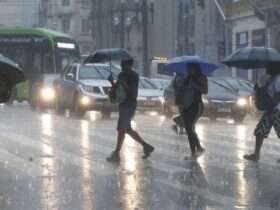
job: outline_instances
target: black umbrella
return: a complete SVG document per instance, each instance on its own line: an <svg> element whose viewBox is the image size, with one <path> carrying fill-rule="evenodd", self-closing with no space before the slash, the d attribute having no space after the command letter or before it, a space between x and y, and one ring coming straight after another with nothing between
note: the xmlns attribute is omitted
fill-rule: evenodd
<svg viewBox="0 0 280 210"><path fill-rule="evenodd" d="M231 67L235 67L245 69L249 69L266 68L268 65L273 64L280 65L280 54L277 50L272 48L258 47L245 47L247 48L242 48L236 51L231 55L229 56L224 60L221 62Z"/></svg>
<svg viewBox="0 0 280 210"><path fill-rule="evenodd" d="M0 54L0 80L2 80L6 82L11 86L13 86L20 82L24 81L24 75L23 71L19 66L18 64L6 57Z"/></svg>
<svg viewBox="0 0 280 210"><path fill-rule="evenodd" d="M132 59L132 57L127 50L119 48L113 48L111 49L104 49L98 50L94 53L86 58L84 62L85 63L99 63L110 62L116 60L127 60Z"/></svg>

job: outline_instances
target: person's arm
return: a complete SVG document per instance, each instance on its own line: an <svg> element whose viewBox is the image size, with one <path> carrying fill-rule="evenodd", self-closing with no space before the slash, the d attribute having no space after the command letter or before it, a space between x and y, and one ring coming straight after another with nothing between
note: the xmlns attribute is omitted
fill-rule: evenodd
<svg viewBox="0 0 280 210"><path fill-rule="evenodd" d="M192 86L197 90L201 92L203 94L207 94L208 92L208 82L207 77L202 77L196 82L192 82Z"/></svg>

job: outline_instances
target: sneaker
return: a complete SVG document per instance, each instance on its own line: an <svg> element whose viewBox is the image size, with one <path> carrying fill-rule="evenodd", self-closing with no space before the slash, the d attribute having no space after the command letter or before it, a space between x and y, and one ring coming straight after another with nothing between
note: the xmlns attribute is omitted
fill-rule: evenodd
<svg viewBox="0 0 280 210"><path fill-rule="evenodd" d="M120 155L116 152L115 151L113 152L112 153L106 160L109 162L119 162L120 160Z"/></svg>
<svg viewBox="0 0 280 210"><path fill-rule="evenodd" d="M255 154L250 154L252 155L244 155L244 159L251 161L258 162L259 158L259 156Z"/></svg>
<svg viewBox="0 0 280 210"><path fill-rule="evenodd" d="M148 145L144 147L144 154L142 158L145 159L149 158L151 154L154 150L154 147L150 145Z"/></svg>

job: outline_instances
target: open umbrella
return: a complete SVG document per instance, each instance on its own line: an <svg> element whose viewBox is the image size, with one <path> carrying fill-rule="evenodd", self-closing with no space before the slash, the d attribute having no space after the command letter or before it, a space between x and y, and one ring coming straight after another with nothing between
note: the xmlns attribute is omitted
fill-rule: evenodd
<svg viewBox="0 0 280 210"><path fill-rule="evenodd" d="M18 64L6 57L0 54L0 80L4 80L2 81L7 82L8 85L12 87L18 83L24 81L24 75L23 71L19 66Z"/></svg>
<svg viewBox="0 0 280 210"><path fill-rule="evenodd" d="M182 57L177 57L172 59L167 62L165 66L165 70L170 72L177 73L181 73L185 74L188 71L187 66L189 64L199 64L204 74L210 74L214 71L220 67L198 56L180 56Z"/></svg>
<svg viewBox="0 0 280 210"><path fill-rule="evenodd" d="M127 60L132 59L132 57L127 50L119 48L113 48L111 49L103 49L95 51L92 55L88 56L85 60L84 63L99 63L110 62L116 60Z"/></svg>
<svg viewBox="0 0 280 210"><path fill-rule="evenodd" d="M246 47L240 49L236 51L221 62L231 67L235 67L245 69L250 69L265 68L269 65L272 64L276 64L280 65L280 53L276 50L272 48L260 47Z"/></svg>

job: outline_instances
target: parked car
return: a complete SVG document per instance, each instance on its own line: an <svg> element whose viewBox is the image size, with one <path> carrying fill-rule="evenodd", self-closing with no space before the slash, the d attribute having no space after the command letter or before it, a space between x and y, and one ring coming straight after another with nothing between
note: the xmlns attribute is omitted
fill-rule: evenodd
<svg viewBox="0 0 280 210"><path fill-rule="evenodd" d="M236 93L225 86L218 83L215 78L209 78L209 90L208 95L203 96L204 110L204 117L208 117L212 120L216 120L218 118L222 118L229 117L233 118L236 122L242 122L247 114L250 110L250 96L241 96ZM168 88L164 92L164 112L168 117L175 113L178 113L178 108L174 104L174 93L173 86L171 83Z"/></svg>
<svg viewBox="0 0 280 210"><path fill-rule="evenodd" d="M109 70L108 72L109 65L103 64L83 64L75 63L68 66L61 75L54 83L57 97L56 98L56 109L58 112L62 112L66 109L69 109L77 115L82 116L88 111L94 110L95 111L100 111L104 117L109 117L111 114L111 112L117 111L117 106L110 103L107 95L109 90L111 86L107 79L109 75Z"/></svg>
<svg viewBox="0 0 280 210"><path fill-rule="evenodd" d="M163 90L158 89L154 83L149 79L144 77L141 77L139 82L138 101L138 110L141 111L155 111L162 112L163 110Z"/></svg>
<svg viewBox="0 0 280 210"><path fill-rule="evenodd" d="M36 78L31 88L31 98L30 102L31 108L35 109L38 108L42 109L47 108L53 108L55 104L56 96L55 90L53 84L53 82L60 76L57 74L43 74Z"/></svg>
<svg viewBox="0 0 280 210"><path fill-rule="evenodd" d="M155 84L157 88L163 90L167 88L170 83L170 80L166 79L151 78L151 81Z"/></svg>

